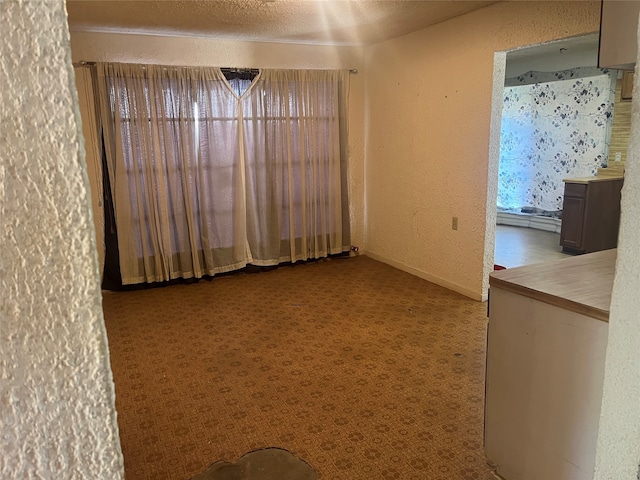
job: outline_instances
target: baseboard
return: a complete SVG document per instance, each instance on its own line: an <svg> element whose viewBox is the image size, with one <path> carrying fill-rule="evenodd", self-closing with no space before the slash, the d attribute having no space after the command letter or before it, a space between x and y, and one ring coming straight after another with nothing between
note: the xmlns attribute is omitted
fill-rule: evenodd
<svg viewBox="0 0 640 480"><path fill-rule="evenodd" d="M528 214L517 214L505 212L497 212L496 224L501 225L516 226L521 227L532 228L556 233L560 233L561 229L561 219L548 217L539 216Z"/></svg>
<svg viewBox="0 0 640 480"><path fill-rule="evenodd" d="M486 295L484 295L438 277L432 275L409 266L402 263L368 251L362 254L373 259L418 277L435 284L461 294L474 300L483 302L487 300Z"/></svg>

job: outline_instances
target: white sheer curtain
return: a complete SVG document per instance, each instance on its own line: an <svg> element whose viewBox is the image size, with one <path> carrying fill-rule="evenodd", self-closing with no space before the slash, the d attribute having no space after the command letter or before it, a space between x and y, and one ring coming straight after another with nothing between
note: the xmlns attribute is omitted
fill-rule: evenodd
<svg viewBox="0 0 640 480"><path fill-rule="evenodd" d="M74 67L76 85L82 122L82 128L86 155L87 173L91 190L92 212L95 230L100 275L103 276L105 247L103 197L102 163L99 132L100 131L95 100L94 89L90 67L86 66Z"/></svg>
<svg viewBox="0 0 640 480"><path fill-rule="evenodd" d="M247 84L231 86L218 68L183 68L118 64L98 64L107 160L114 204L123 284L196 277L237 269L251 262L266 265L317 257L349 249L349 239L346 188L346 133L347 73L318 71L265 71L242 93Z"/></svg>
<svg viewBox="0 0 640 480"><path fill-rule="evenodd" d="M229 96L227 83L218 69L190 69L118 64L99 64L98 71L100 89L107 94L103 108L106 150L114 204L122 280L126 284L195 277L241 268L247 263L245 208L242 165L239 158L237 101Z"/></svg>
<svg viewBox="0 0 640 480"><path fill-rule="evenodd" d="M346 142L341 142L341 138L346 138L346 109L340 107L347 104L348 84L348 72L315 70L263 70L252 88L245 93L242 103L243 135L246 148L247 194L247 232L254 263L264 265L321 257L349 250L348 206L346 199Z"/></svg>

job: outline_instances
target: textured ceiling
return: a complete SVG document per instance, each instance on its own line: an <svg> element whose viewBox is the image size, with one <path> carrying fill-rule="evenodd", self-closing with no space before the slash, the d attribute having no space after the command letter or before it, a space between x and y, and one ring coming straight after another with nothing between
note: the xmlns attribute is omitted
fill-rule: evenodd
<svg viewBox="0 0 640 480"><path fill-rule="evenodd" d="M258 41L319 44L366 45L403 35L496 2L492 1L368 0L167 0L145 1L115 0L67 0L70 29L74 31L100 31L168 35L187 35Z"/></svg>

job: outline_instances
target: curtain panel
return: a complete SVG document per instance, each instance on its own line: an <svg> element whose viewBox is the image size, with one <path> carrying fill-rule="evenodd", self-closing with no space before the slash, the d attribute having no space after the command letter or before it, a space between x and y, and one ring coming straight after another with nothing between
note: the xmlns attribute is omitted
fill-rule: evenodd
<svg viewBox="0 0 640 480"><path fill-rule="evenodd" d="M115 212L123 285L195 277L239 269L249 263L264 265L315 258L349 249L348 207L346 169L348 73L336 71L263 71L252 81L227 81L219 68L177 67L105 63L97 65L106 156Z"/></svg>
<svg viewBox="0 0 640 480"><path fill-rule="evenodd" d="M92 211L96 240L98 263L101 279L104 275L105 242L104 229L103 194L103 184L101 162L100 133L101 129L97 105L97 97L94 86L95 67L80 66L82 67L74 67L76 88L77 90L82 123L87 172L91 191Z"/></svg>

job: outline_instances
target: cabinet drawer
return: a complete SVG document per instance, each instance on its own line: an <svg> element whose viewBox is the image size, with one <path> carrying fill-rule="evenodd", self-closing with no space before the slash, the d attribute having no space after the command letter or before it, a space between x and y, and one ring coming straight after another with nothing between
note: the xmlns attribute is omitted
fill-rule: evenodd
<svg viewBox="0 0 640 480"><path fill-rule="evenodd" d="M564 195L573 196L584 197L586 194L587 184L569 183L565 183Z"/></svg>

